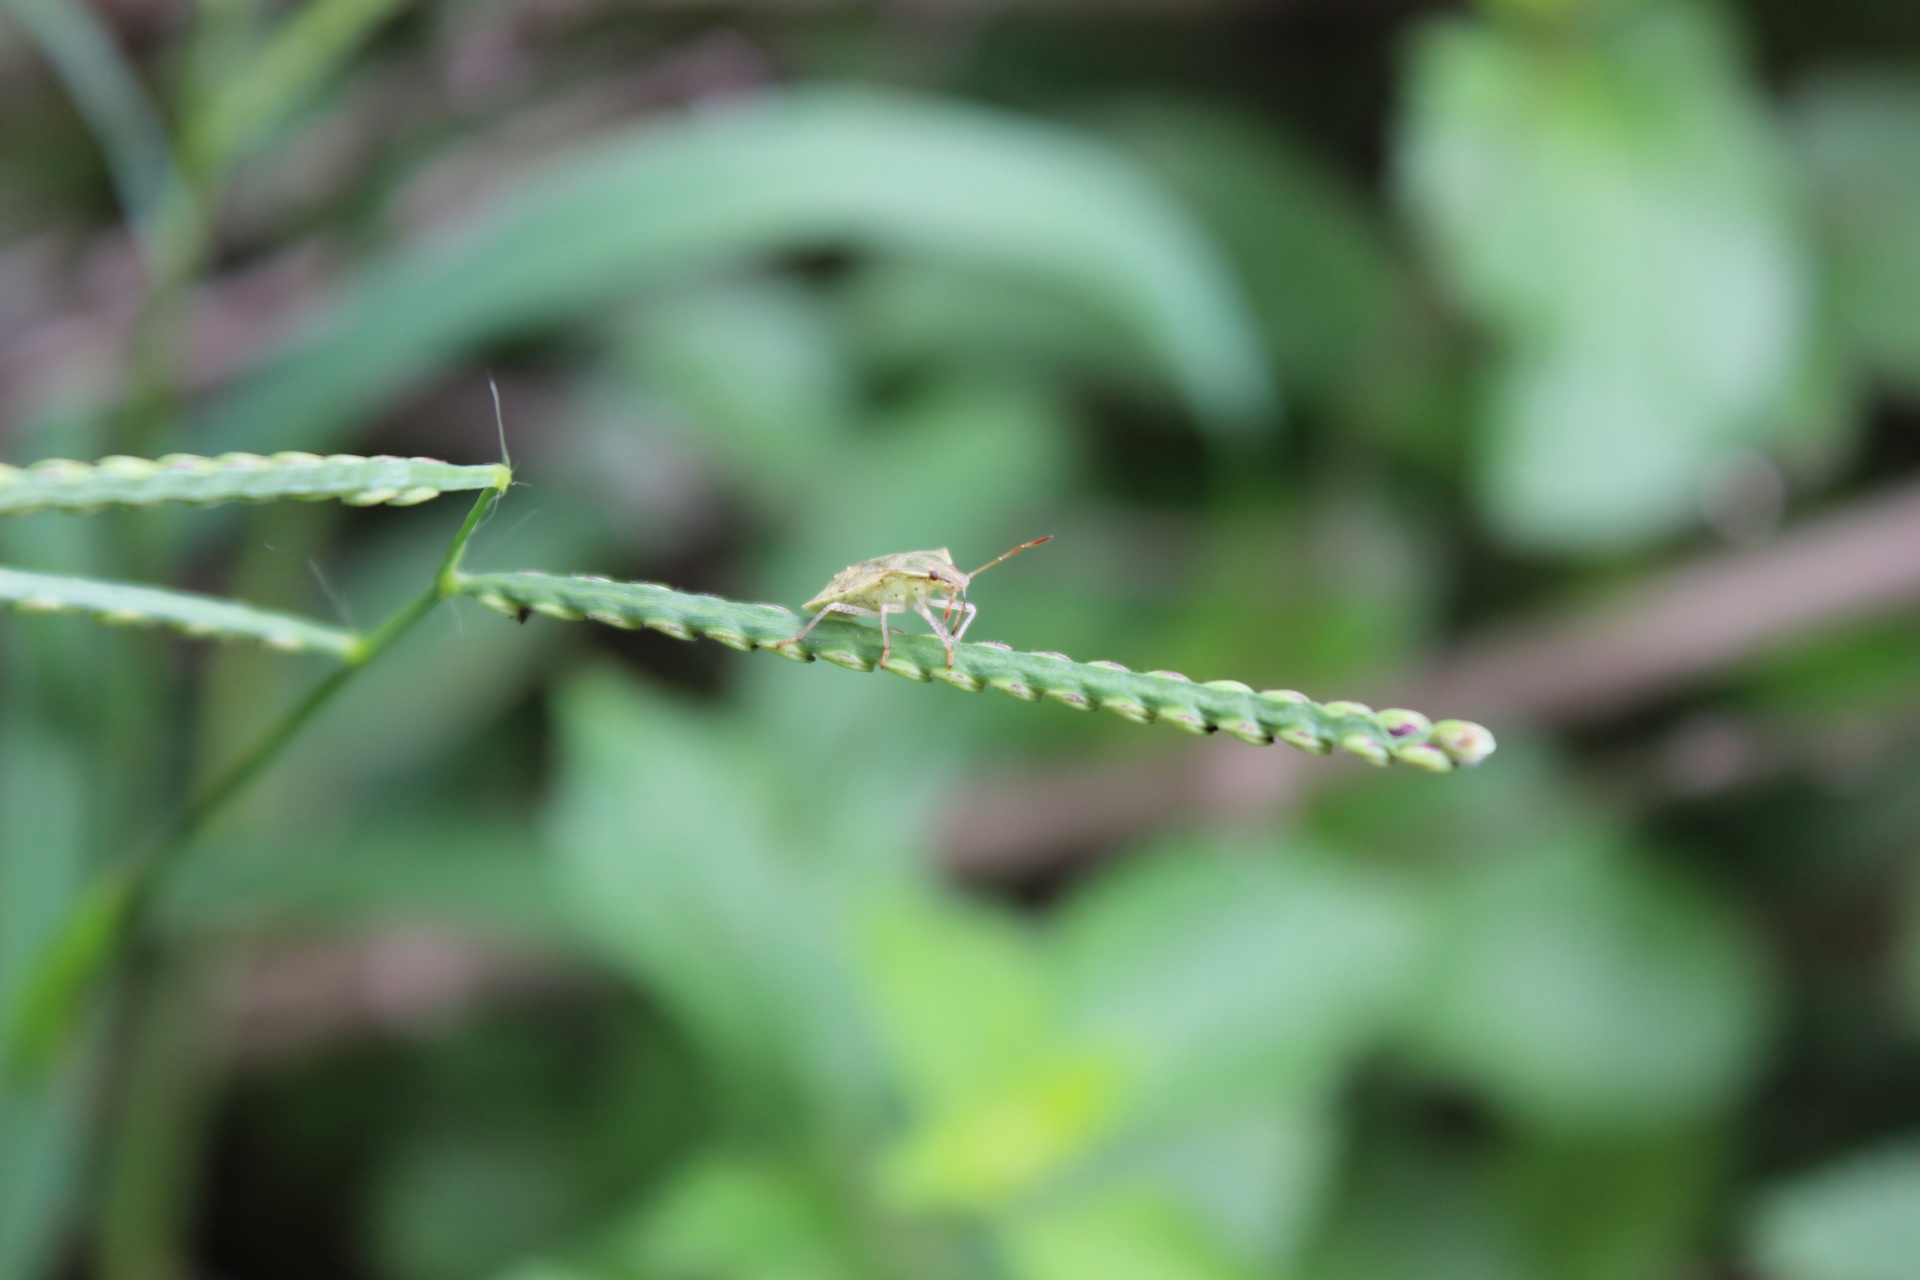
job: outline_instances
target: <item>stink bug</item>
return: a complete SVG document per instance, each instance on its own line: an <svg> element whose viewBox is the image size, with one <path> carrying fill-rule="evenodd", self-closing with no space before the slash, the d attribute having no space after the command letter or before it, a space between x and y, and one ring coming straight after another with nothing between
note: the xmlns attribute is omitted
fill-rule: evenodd
<svg viewBox="0 0 1920 1280"><path fill-rule="evenodd" d="M1049 535L1021 544L970 573L959 572L948 549L896 553L852 564L840 572L802 609L818 614L799 633L779 644L787 645L799 642L830 614L842 614L879 619L883 641L880 665L885 666L892 647L888 616L913 610L928 622L945 649L948 669L954 666L955 645L962 639L978 609L964 598L972 578L1020 552L1051 540ZM958 626L950 632L944 622L957 609L963 613ZM942 617L934 617L934 607L942 609Z"/></svg>

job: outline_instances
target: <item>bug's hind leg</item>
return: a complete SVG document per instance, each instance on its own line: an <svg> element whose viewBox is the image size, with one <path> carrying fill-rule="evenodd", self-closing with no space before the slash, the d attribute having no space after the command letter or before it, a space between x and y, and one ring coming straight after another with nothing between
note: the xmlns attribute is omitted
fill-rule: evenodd
<svg viewBox="0 0 1920 1280"><path fill-rule="evenodd" d="M883 642L883 646L878 665L884 668L890 657L891 643L891 634L888 623L888 615L906 612L906 606L896 603L883 603L874 615L879 618Z"/></svg>
<svg viewBox="0 0 1920 1280"><path fill-rule="evenodd" d="M835 601L826 605L814 616L802 630L795 635L776 643L781 647L796 644L805 638L816 627L829 616L835 614L881 618L884 630L885 619L883 613L861 607Z"/></svg>

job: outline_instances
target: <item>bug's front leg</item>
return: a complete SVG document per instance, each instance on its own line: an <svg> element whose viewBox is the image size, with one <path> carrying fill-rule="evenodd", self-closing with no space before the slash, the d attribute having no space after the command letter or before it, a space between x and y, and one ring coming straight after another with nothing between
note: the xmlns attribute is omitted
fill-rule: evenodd
<svg viewBox="0 0 1920 1280"><path fill-rule="evenodd" d="M951 634L938 618L933 613L925 601L915 603L915 610L927 621L946 651L947 666L949 670L953 669L955 658L955 636Z"/></svg>
<svg viewBox="0 0 1920 1280"><path fill-rule="evenodd" d="M964 639L965 634L977 613L977 606L969 602L959 600L958 607L964 611L959 625L954 632L954 639L956 643Z"/></svg>

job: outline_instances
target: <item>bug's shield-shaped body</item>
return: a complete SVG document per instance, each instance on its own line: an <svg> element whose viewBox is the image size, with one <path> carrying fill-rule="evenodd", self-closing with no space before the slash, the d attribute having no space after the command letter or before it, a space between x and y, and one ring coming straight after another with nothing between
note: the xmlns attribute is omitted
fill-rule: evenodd
<svg viewBox="0 0 1920 1280"><path fill-rule="evenodd" d="M934 550L896 553L853 564L840 572L802 609L819 615L788 643L799 641L827 616L836 613L879 620L883 642L880 664L885 667L892 651L888 616L913 611L927 621L946 651L948 667L953 666L955 645L964 634L977 609L959 598L970 577L956 568L947 549ZM929 606L929 601L944 591L944 597L933 602L944 610L961 609L962 615L959 627L950 632Z"/></svg>
<svg viewBox="0 0 1920 1280"><path fill-rule="evenodd" d="M801 607L814 613L835 602L876 609L882 604L911 605L941 591L961 585L963 578L952 561L950 551L944 549L895 553L852 564L838 573L816 596Z"/></svg>

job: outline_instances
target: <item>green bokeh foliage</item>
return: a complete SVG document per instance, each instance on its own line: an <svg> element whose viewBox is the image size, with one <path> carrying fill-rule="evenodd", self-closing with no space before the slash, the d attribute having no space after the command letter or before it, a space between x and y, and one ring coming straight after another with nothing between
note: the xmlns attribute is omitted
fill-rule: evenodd
<svg viewBox="0 0 1920 1280"><path fill-rule="evenodd" d="M151 31L71 4L18 0L0 37L0 459L336 448L493 464L501 448L482 371L498 374L517 485L471 544L470 572L594 573L791 607L856 558L945 545L966 565L1041 532L1056 540L980 581L975 640L1385 703L1487 626L1659 582L1666 569L1912 480L1912 396L1920 384L1920 26L1897 5L1505 0L1442 13L1309 3L1272 14L673 12L323 0L277 16L228 0ZM1378 773L613 629L512 620L454 599L358 676L156 890L149 950L85 1012L54 1071L0 1083L0 1280L193 1273L391 1280L1630 1280L1725 1271L1770 1280L1895 1280L1912 1275L1920 939L1914 617L1902 607L1749 656L1573 731L1518 710L1415 706L1490 722L1503 752L1472 774ZM302 696L319 660L14 613L0 616L0 1023L101 872L142 847ZM306 619L333 652L431 581L460 513L306 508L18 515L0 527L10 572L156 584L190 624L208 595ZM131 341L61 346L102 315Z"/></svg>

